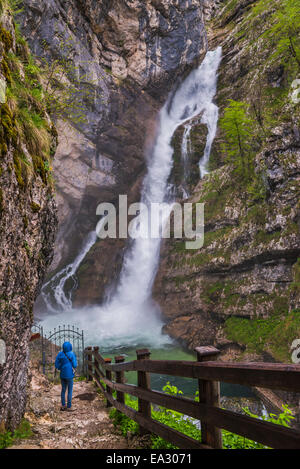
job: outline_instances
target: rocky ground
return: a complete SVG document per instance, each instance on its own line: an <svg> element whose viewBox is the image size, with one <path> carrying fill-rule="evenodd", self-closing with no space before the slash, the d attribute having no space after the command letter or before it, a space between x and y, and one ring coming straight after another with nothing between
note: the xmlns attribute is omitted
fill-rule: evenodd
<svg viewBox="0 0 300 469"><path fill-rule="evenodd" d="M130 447L127 439L120 435L111 422L104 398L97 393L96 389L92 383L83 381L75 382L73 392L73 412L60 412L60 384L56 385L50 382L36 370L32 371L28 402L25 417L30 423L33 435L30 439L21 440L13 445L10 449L125 449Z"/></svg>

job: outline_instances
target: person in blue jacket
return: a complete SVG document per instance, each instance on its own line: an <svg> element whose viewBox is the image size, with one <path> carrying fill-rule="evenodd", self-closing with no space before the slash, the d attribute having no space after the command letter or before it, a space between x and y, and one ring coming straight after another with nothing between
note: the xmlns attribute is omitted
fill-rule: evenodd
<svg viewBox="0 0 300 469"><path fill-rule="evenodd" d="M62 386L61 395L61 403L62 405L61 410L71 410L72 401L73 379L75 374L73 370L77 367L77 362L76 355L72 351L72 346L70 342L64 342L62 349L58 354L55 361L55 368L60 370L60 377ZM67 405L66 407L65 396L66 390L68 390L67 397Z"/></svg>

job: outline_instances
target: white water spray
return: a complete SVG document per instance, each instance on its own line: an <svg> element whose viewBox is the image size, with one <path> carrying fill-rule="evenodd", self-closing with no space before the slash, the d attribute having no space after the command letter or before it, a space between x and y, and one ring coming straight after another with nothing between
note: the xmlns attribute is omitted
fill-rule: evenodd
<svg viewBox="0 0 300 469"><path fill-rule="evenodd" d="M73 262L69 264L51 278L48 282L44 284L41 293L47 307L48 311L55 312L58 310L63 311L72 309L72 293L76 286L76 278L74 277L79 267L89 251L95 243L97 239L96 231L92 231L86 237L79 253ZM65 291L65 284L71 277L73 281L73 287L67 294ZM54 304L52 303L54 299Z"/></svg>
<svg viewBox="0 0 300 469"><path fill-rule="evenodd" d="M118 286L112 298L105 305L86 308L79 310L72 310L72 322L77 322L80 327L87 329L87 320L92 326L94 337L90 334L89 338L91 342L100 343L102 348L123 345L131 346L140 344L158 347L171 340L161 332L162 326L159 309L151 299L152 289L158 266L161 239L142 237L133 241L125 256ZM208 52L202 64L187 77L165 104L160 113L159 127L151 158L148 165L148 171L143 184L141 202L148 206L154 202L158 203L167 202L168 186L167 182L172 168L173 160L173 149L171 145L172 136L177 128L203 112L203 117L209 128L208 140L206 144L206 151L200 164L206 164L211 146L214 127L212 123L213 109L217 107L212 103L216 90L217 72L221 57L221 47L213 51ZM148 219L142 210L135 227L142 233L148 231ZM161 225L170 214L172 205L171 202L166 208ZM50 316L46 322L51 327L52 320Z"/></svg>
<svg viewBox="0 0 300 469"><path fill-rule="evenodd" d="M208 133L207 137L206 144L203 156L200 160L199 164L200 174L201 178L208 173L207 166L211 152L212 145L216 135L219 112L218 107L212 102L207 105L207 106L200 122L206 124L208 129ZM215 91L216 92L216 87Z"/></svg>
<svg viewBox="0 0 300 469"><path fill-rule="evenodd" d="M191 140L190 136L192 128L193 127L191 122L189 122L184 125L184 130L182 139L181 150L181 158L183 169L183 174L184 178L183 180L182 195L183 199L187 199L190 195L187 189L187 184L186 183L188 175L188 160L191 153Z"/></svg>

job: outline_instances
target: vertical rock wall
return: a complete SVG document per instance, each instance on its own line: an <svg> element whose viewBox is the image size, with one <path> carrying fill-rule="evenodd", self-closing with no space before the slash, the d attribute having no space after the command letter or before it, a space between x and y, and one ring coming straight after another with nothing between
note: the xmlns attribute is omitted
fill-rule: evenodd
<svg viewBox="0 0 300 469"><path fill-rule="evenodd" d="M89 77L83 85L92 88L94 100L83 104L87 121L79 126L71 122L58 124L59 144L54 163L59 221L59 229L51 272L56 271L74 259L87 233L94 229L98 220L95 214L97 205L104 201L117 202L119 194L128 194L130 202L139 200L139 188L145 169L145 156L154 136L158 111L171 88L184 73L201 59L206 48L206 36L203 20L203 1L193 0L149 0L113 1L53 0L45 2L41 0L24 0L24 9L20 17L22 30L29 42L32 50L38 56L46 56L49 61L61 56L61 43L66 40L71 46L70 58L82 75ZM80 304L99 302L106 285L116 273L112 265L118 264L124 243L117 241L104 244L97 242L94 249L86 259L86 264L79 274L79 287L76 298Z"/></svg>
<svg viewBox="0 0 300 469"><path fill-rule="evenodd" d="M55 151L56 143L55 130L40 101L35 98L33 87L40 86L37 75L33 77L24 64L28 63L29 51L25 42L15 31L14 23L6 2L0 2L0 81L5 84L6 95L0 104L0 238L1 252L0 275L0 430L8 429L12 430L18 425L25 411L28 357L28 346L33 318L33 305L41 286L45 272L52 258L55 231L57 225L56 206L53 194L53 185L49 168L51 156ZM35 127L33 119L39 117L39 127Z"/></svg>

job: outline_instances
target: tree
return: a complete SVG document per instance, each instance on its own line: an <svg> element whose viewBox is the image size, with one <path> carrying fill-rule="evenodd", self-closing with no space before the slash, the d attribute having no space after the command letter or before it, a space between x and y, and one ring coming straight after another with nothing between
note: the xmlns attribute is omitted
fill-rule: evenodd
<svg viewBox="0 0 300 469"><path fill-rule="evenodd" d="M272 40L277 42L276 50L273 56L275 58L281 57L285 58L289 53L295 60L300 68L300 0L281 0L280 4L273 14L272 19L273 25L265 32L265 36L269 37Z"/></svg>
<svg viewBox="0 0 300 469"><path fill-rule="evenodd" d="M225 135L224 149L227 156L227 161L233 165L237 173L244 179L250 179L251 175L253 172L253 160L254 154L251 139L254 133L254 122L251 118L247 116L248 107L247 103L229 100L229 106L224 109L224 116L220 120L220 126Z"/></svg>

